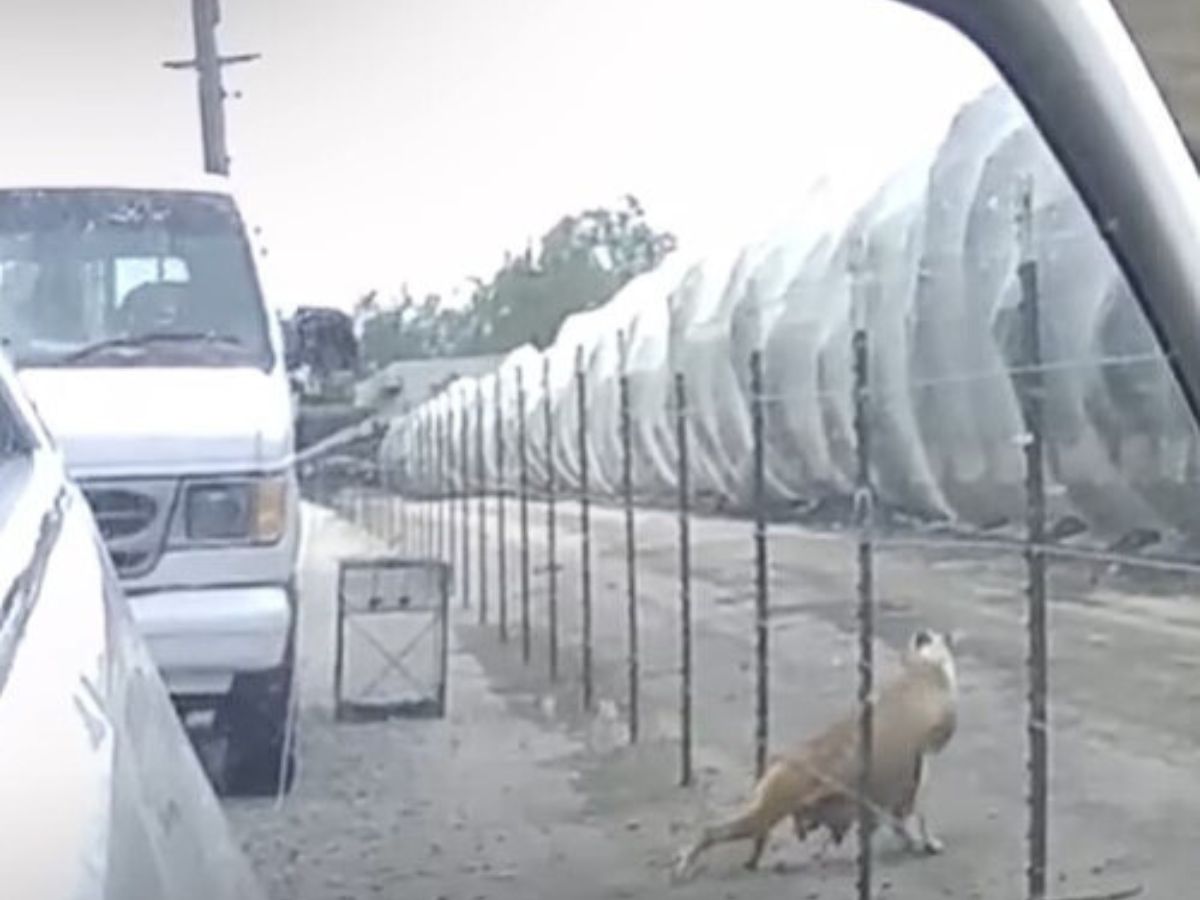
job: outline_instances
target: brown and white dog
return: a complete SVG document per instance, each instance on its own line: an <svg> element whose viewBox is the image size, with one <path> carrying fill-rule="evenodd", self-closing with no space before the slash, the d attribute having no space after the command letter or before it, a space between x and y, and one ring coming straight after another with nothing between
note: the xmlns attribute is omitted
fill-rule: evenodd
<svg viewBox="0 0 1200 900"><path fill-rule="evenodd" d="M951 636L922 628L913 635L903 655L901 673L881 690L874 708L872 759L866 801L873 829L883 819L913 852L938 853L944 847L930 830L919 803L919 793L926 776L927 757L945 748L956 728L957 683ZM858 804L860 720L857 710L845 716L794 751L773 759L755 788L749 808L731 820L705 828L696 842L681 852L673 874L678 878L687 876L700 854L715 844L750 839L754 846L745 868L756 868L771 830L789 815L800 841L824 825L834 843L839 843L857 819Z"/></svg>

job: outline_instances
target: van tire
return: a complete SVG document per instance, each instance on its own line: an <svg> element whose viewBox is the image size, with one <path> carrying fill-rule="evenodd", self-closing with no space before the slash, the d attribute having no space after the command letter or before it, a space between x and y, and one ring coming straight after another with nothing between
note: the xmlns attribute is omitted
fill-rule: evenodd
<svg viewBox="0 0 1200 900"><path fill-rule="evenodd" d="M292 663L290 659L283 666L266 672L238 675L218 715L220 722L219 729L226 742L221 786L225 794L233 796L270 796L290 791L295 773L295 754L288 733L292 694Z"/></svg>
<svg viewBox="0 0 1200 900"><path fill-rule="evenodd" d="M297 614L297 593L294 583L288 583L288 593L292 616L283 662L276 668L260 672L244 673L235 676L230 692L218 708L216 730L225 740L224 760L219 784L221 793L227 796L272 796L289 792L295 779L295 751L294 724L295 689L294 685Z"/></svg>

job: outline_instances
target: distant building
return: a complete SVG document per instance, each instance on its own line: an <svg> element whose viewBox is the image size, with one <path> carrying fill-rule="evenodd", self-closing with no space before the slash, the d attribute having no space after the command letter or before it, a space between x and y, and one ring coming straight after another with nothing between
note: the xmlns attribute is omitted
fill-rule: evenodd
<svg viewBox="0 0 1200 900"><path fill-rule="evenodd" d="M356 386L355 405L367 406L387 414L400 414L422 403L457 377L477 377L494 371L504 359L504 354L467 357L453 357L404 361L393 363L363 380Z"/></svg>

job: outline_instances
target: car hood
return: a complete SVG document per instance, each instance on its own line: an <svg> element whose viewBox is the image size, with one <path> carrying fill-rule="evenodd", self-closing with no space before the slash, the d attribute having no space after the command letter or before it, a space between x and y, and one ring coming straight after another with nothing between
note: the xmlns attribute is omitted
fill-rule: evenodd
<svg viewBox="0 0 1200 900"><path fill-rule="evenodd" d="M274 468L286 463L292 451L291 403L286 379L251 368L121 368L26 368L19 377L45 425L60 446L73 475L79 478L206 474Z"/></svg>

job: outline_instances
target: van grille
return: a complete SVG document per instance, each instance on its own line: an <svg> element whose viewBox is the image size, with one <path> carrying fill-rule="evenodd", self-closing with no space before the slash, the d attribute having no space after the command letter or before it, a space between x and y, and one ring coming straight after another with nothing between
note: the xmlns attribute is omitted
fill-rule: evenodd
<svg viewBox="0 0 1200 900"><path fill-rule="evenodd" d="M145 552L110 551L110 555L119 573L123 575L138 573L146 564L152 554Z"/></svg>
<svg viewBox="0 0 1200 900"><path fill-rule="evenodd" d="M135 535L152 525L157 509L157 504L153 498L135 491L119 489L92 489L85 492L102 535L107 540Z"/></svg>
<svg viewBox="0 0 1200 900"><path fill-rule="evenodd" d="M84 482L82 488L118 573L125 578L143 576L155 567L161 554L176 486L174 481L132 482Z"/></svg>

